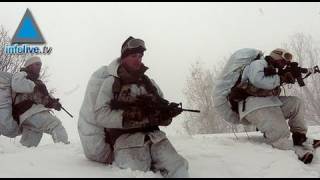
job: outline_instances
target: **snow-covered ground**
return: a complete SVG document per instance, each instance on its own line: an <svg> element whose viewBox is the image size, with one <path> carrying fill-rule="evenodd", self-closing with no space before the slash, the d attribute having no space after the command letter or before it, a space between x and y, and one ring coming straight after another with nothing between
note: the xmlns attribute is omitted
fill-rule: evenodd
<svg viewBox="0 0 320 180"><path fill-rule="evenodd" d="M258 132L252 132L247 135L244 133L237 133L238 140L234 134L224 134L206 135L186 136L188 135L173 136L169 135L169 137L179 153L183 155L189 162L189 170L191 177L320 177L320 153L318 152L315 156L312 164L306 165L297 159L296 155L291 151L285 151L274 149L270 146L264 143L262 135ZM49 136L45 136L40 145L36 148L26 148L20 145L19 140L21 138L11 139L0 136L0 177L161 177L160 173L133 171L129 169L124 170L120 169L115 166L108 166L87 160L83 154L81 145L78 138L71 139L71 144L67 145L61 144L54 144ZM310 127L308 135L312 137L320 137L320 126L315 127Z"/></svg>

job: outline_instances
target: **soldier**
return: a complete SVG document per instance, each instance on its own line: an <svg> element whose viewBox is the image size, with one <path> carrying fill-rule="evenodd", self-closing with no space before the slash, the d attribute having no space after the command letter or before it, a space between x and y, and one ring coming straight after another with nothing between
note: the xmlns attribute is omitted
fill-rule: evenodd
<svg viewBox="0 0 320 180"><path fill-rule="evenodd" d="M232 100L234 96L244 97L238 104L238 111L242 123L255 125L263 134L269 144L276 148L284 150L294 150L298 156L299 159L305 163L310 163L313 158L313 149L320 146L320 140L305 137L308 129L304 116L305 110L303 100L295 96L280 96L280 86L285 83L294 84L295 80L291 72L284 71L285 66L289 64L292 60L292 54L285 50L279 48L274 50L266 57L259 55L256 60L253 61L243 69L242 75L239 84L231 90L230 99ZM290 135L291 131L293 141L289 139Z"/></svg>
<svg viewBox="0 0 320 180"><path fill-rule="evenodd" d="M45 85L39 78L42 63L40 58L36 56L33 56L26 61L23 68L21 68L20 72L14 74L12 78L12 90L16 95L14 99L13 105L13 116L19 123L22 129L22 136L20 142L23 145L29 147L36 146L40 143L43 133L51 134L52 138L55 143L62 142L69 145L68 137L66 131L61 122L57 117L50 113L50 111L52 108L59 111L61 110L61 105L58 99L51 97Z"/></svg>
<svg viewBox="0 0 320 180"><path fill-rule="evenodd" d="M164 132L161 131L158 126L168 126L174 117L182 112L178 109L171 111L162 112L159 110L152 113L146 113L142 108L135 106L122 109L117 109L113 107L113 102L134 103L141 96L151 97L151 99L161 99L163 95L160 89L153 80L148 77L145 73L148 68L142 63L142 58L146 49L144 41L140 39L129 37L123 44L121 50L121 56L115 60L108 66L104 66L94 73L89 81L83 103L81 109L78 123L79 134L86 157L92 160L111 164L112 162L121 168L130 168L133 170L150 171L148 170L159 171L165 177L188 177L188 163L175 149L167 138Z"/></svg>

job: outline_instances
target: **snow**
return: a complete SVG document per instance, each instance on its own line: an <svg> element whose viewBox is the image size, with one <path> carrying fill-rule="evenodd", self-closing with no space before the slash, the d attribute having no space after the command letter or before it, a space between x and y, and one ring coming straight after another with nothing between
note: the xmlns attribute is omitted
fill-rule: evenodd
<svg viewBox="0 0 320 180"><path fill-rule="evenodd" d="M312 163L308 165L303 164L297 157L293 151L286 151L275 149L265 143L262 134L258 132L249 132L248 135L245 133L236 133L237 137L233 134L221 134L199 135L190 136L188 135L167 135L179 153L187 159L189 163L189 171L191 177L284 177L320 177L320 158L319 152L316 153ZM133 178L162 177L159 173L135 171L128 169L120 169L114 165L109 166L99 163L90 161L85 158L80 142L78 138L71 138L71 144L67 145L59 143L54 145L50 136L45 136L40 145L35 148L28 148L21 146L19 142L20 136L12 140L0 135L0 177L87 177L115 177L119 178L124 177ZM309 128L308 136L316 138L320 136L320 126L313 126Z"/></svg>

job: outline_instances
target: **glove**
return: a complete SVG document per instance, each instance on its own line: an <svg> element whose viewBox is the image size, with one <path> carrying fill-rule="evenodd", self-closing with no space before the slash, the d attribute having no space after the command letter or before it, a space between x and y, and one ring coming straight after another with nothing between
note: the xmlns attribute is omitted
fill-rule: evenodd
<svg viewBox="0 0 320 180"><path fill-rule="evenodd" d="M123 119L133 121L142 121L143 117L143 112L137 107L130 107L130 108L125 110L122 115L123 115Z"/></svg>
<svg viewBox="0 0 320 180"><path fill-rule="evenodd" d="M264 74L265 76L269 76L277 74L277 72L276 68L272 67L273 66L269 66L265 68L264 69Z"/></svg>
<svg viewBox="0 0 320 180"><path fill-rule="evenodd" d="M169 111L168 113L170 118L172 118L182 113L182 108L177 107L180 105L177 103L170 103L169 106Z"/></svg>
<svg viewBox="0 0 320 180"><path fill-rule="evenodd" d="M171 124L172 120L172 118L178 115L182 112L182 109L177 107L180 105L176 103L170 103L167 108L164 109L160 111L161 110L159 110L154 113L149 115L148 117L149 123L153 126L167 126Z"/></svg>
<svg viewBox="0 0 320 180"><path fill-rule="evenodd" d="M282 74L284 75L280 75L280 84L286 83L293 84L295 83L295 79L292 74L291 72L286 72L284 73Z"/></svg>
<svg viewBox="0 0 320 180"><path fill-rule="evenodd" d="M60 103L58 98L54 99L55 98L50 98L49 102L47 102L49 103L44 106L47 108L52 108L58 111L60 111L62 107L61 103Z"/></svg>
<svg viewBox="0 0 320 180"><path fill-rule="evenodd" d="M58 111L60 111L62 107L61 102L60 104L59 99L56 99L55 104L54 102L54 107L53 108Z"/></svg>

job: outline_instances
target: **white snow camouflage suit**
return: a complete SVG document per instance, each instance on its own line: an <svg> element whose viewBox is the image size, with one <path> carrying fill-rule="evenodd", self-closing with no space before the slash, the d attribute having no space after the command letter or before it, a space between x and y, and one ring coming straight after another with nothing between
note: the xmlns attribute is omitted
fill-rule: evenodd
<svg viewBox="0 0 320 180"><path fill-rule="evenodd" d="M294 146L293 142L290 138L290 131L305 134L307 133L307 125L304 119L305 110L303 100L295 96L280 96L258 97L249 96L246 100L239 103L239 112L241 121L247 121L253 124L262 132L263 132L268 142L274 147L285 150L294 150L300 159L307 152L313 153L313 149L308 146ZM268 66L267 61L262 57L261 59L253 62L244 69L241 82L248 81L254 86L258 88L270 90L280 86L280 78L278 75L268 76L264 76L264 68ZM245 102L245 108L242 107ZM288 118L288 124L286 121Z"/></svg>
<svg viewBox="0 0 320 180"><path fill-rule="evenodd" d="M120 59L118 58L112 62L109 66L103 66L92 75L87 86L84 100L79 114L78 127L80 137L86 157L91 160L100 162L107 163L111 160L118 166L122 168L130 168L133 170L147 171L151 169L159 172L165 177L188 177L188 162L180 155L179 155L166 137L165 133L159 130L151 132L144 132L126 133L119 136L114 143L112 148L105 140L105 128L110 129L114 128L119 129L124 129L123 124L122 110L111 110L109 104L110 100L114 97L112 90L113 83L118 76L117 72ZM147 93L143 86L139 86L133 84L129 86L132 97ZM157 85L152 81L153 85L157 87L158 92L162 97L162 93ZM115 154L113 159L111 155ZM111 150L114 149L113 154Z"/></svg>
<svg viewBox="0 0 320 180"><path fill-rule="evenodd" d="M20 124L22 131L22 136L20 140L21 144L28 147L36 146L40 143L43 133L51 134L52 138L55 143L62 142L68 145L68 136L64 127L63 128L61 121L57 117L50 113L50 109L46 108L43 104L37 103L39 104L33 104L30 109L29 109L19 116ZM12 78L12 90L16 95L14 104L17 104L23 101L28 99L33 100L36 102L38 101L36 97L37 96L34 92L35 83L27 78L27 73L22 71L14 74Z"/></svg>
<svg viewBox="0 0 320 180"><path fill-rule="evenodd" d="M312 146L294 146L292 141L290 138L290 132L297 132L305 134L307 131L307 126L304 117L304 105L302 100L297 97L289 96L276 96L258 97L250 96L243 101L239 102L238 110L239 114L237 114L231 110L227 100L227 95L230 91L230 89L236 82L238 78L237 76L232 76L232 73L236 64L232 65L227 64L223 70L223 72L229 72L229 76L219 80L217 84L215 93L216 107L223 117L228 121L235 124L239 124L240 123L245 125L252 124L256 126L265 136L268 143L270 143L273 147L285 150L294 150L300 159L308 152L312 153ZM241 83L246 82L250 82L254 87L269 90L275 89L276 87L280 86L280 78L278 75L268 76L264 76L264 68L268 66L267 62L264 58L264 56L260 56L260 59L253 61L243 69L241 80ZM239 56L234 58L243 59L258 55L261 51L253 49L242 49L233 54ZM285 120L289 119L288 124ZM245 107L242 106L245 102ZM222 74L220 77L224 77Z"/></svg>

